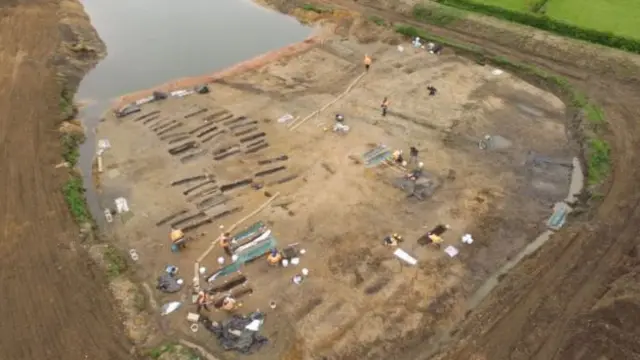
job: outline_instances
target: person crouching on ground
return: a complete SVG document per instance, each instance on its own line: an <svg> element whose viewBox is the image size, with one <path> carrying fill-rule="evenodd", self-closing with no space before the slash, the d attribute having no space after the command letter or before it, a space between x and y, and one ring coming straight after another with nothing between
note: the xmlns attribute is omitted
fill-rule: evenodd
<svg viewBox="0 0 640 360"><path fill-rule="evenodd" d="M222 309L228 312L234 311L237 307L237 305L238 305L236 300L229 296L223 300Z"/></svg>
<svg viewBox="0 0 640 360"><path fill-rule="evenodd" d="M172 242L172 244L176 246L177 249L181 249L186 247L186 239L184 234L182 230L180 229L176 229L172 228L170 232L170 238Z"/></svg>
<svg viewBox="0 0 640 360"><path fill-rule="evenodd" d="M270 266L275 266L279 265L283 257L281 253L276 249L272 249L270 253L267 258L267 261Z"/></svg>
<svg viewBox="0 0 640 360"><path fill-rule="evenodd" d="M233 255L233 251L231 249L232 237L231 239L230 233L226 232L228 233L222 233L218 239L217 240L227 255L230 257Z"/></svg>
<svg viewBox="0 0 640 360"><path fill-rule="evenodd" d="M209 297L204 291L200 291L196 300L197 312L200 313L203 308L207 311L210 311L208 307L209 301L210 301Z"/></svg>
<svg viewBox="0 0 640 360"><path fill-rule="evenodd" d="M422 236L418 239L418 243L422 245L433 245L439 248L443 240L441 237L442 234L447 231L450 227L449 225L445 225L439 224L431 230Z"/></svg>
<svg viewBox="0 0 640 360"><path fill-rule="evenodd" d="M424 164L423 162L419 162L417 168L407 175L409 179L413 181L417 181L423 174L423 168Z"/></svg>
<svg viewBox="0 0 640 360"><path fill-rule="evenodd" d="M396 164L404 166L406 164L403 155L403 151L401 150L397 150L393 152L392 157L394 161Z"/></svg>

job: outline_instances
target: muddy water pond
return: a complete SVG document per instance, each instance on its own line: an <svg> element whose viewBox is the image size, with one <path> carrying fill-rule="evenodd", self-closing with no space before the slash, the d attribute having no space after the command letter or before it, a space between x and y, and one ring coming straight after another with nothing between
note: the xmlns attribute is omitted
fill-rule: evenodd
<svg viewBox="0 0 640 360"><path fill-rule="evenodd" d="M155 86L176 78L199 75L214 72L273 49L303 40L311 34L311 29L301 25L294 19L261 7L248 0L187 0L183 1L167 0L99 1L83 0L83 4L95 28L106 45L108 54L82 81L76 99L85 105L80 114L87 131L87 140L81 148L80 166L84 175L89 207L98 221L102 219L102 213L91 175L91 166L96 146L94 131L101 116L110 104L111 100L123 94Z"/></svg>

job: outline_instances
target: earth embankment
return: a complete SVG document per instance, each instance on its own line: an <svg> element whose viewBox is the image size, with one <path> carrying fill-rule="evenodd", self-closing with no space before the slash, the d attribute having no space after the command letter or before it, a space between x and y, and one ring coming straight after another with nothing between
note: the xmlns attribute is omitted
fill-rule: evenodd
<svg viewBox="0 0 640 360"><path fill-rule="evenodd" d="M55 166L61 162L62 151L58 129L61 123L61 94L74 91L83 74L98 60L103 48L78 1L25 0L4 2L0 7L0 37L3 41L0 53L0 197L0 281L3 290L0 305L0 347L3 360L51 359L130 359L129 346L107 289L105 276L91 262L78 240L78 227L69 213L61 189L70 174L67 168Z"/></svg>

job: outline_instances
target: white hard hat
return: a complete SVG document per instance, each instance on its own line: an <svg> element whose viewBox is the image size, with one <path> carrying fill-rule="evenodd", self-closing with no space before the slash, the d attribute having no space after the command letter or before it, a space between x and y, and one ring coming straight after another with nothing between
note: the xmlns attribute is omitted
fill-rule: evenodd
<svg viewBox="0 0 640 360"><path fill-rule="evenodd" d="M302 271L301 271L304 276L307 276L309 274L309 270L307 268L303 268Z"/></svg>
<svg viewBox="0 0 640 360"><path fill-rule="evenodd" d="M423 167L424 165L424 163L423 162L419 162L418 166L419 164L419 167Z"/></svg>
<svg viewBox="0 0 640 360"><path fill-rule="evenodd" d="M282 261L282 265L283 267L287 267L289 265L289 261L287 259L283 259Z"/></svg>

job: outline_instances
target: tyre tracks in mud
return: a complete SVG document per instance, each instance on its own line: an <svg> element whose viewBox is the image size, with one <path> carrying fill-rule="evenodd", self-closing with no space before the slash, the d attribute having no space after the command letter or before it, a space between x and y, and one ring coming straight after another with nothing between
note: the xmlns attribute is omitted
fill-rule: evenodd
<svg viewBox="0 0 640 360"><path fill-rule="evenodd" d="M458 360L480 359L484 360L521 359L550 360L567 358L562 349L576 348L576 353L587 345L572 343L572 336L579 331L574 326L580 315L588 314L604 292L613 273L618 272L623 255L636 245L636 238L640 224L640 195L635 186L640 180L640 157L636 152L640 147L640 127L635 119L640 118L640 106L635 99L640 98L640 87L636 79L624 79L614 76L625 72L629 64L610 64L598 72L602 59L594 59L593 66L586 70L575 63L524 50L517 44L506 46L481 36L425 24L384 8L340 0L322 2L328 5L341 7L368 16L374 15L393 22L398 22L426 30L437 36L479 46L489 55L504 56L511 60L534 65L546 71L564 76L600 105L608 118L613 161L608 190L590 222L578 220L557 234L544 247L559 251L527 258L511 272L523 274L540 273L526 282L515 284L508 277L458 326L455 334L434 357L424 355L434 353L432 339L425 338L423 343L405 349L400 359L426 359L430 358ZM602 354L588 354L584 359L598 359ZM635 305L640 308L640 298Z"/></svg>

